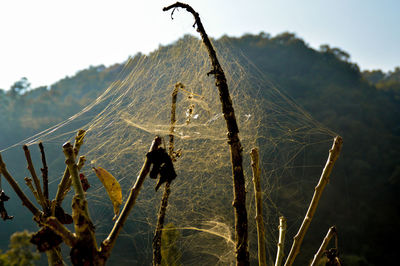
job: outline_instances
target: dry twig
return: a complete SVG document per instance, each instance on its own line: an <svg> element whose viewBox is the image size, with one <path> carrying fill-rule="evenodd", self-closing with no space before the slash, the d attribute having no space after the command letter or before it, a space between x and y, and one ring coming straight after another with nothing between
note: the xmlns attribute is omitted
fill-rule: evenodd
<svg viewBox="0 0 400 266"><path fill-rule="evenodd" d="M299 254L301 245L304 237L308 229L315 212L324 189L329 180L329 177L333 168L335 162L339 156L343 141L341 137L337 136L334 140L332 148L330 149L328 159L324 168L321 175L319 182L315 188L314 194L302 224L299 229L298 233L295 235L293 243L289 254L285 263L285 266L289 266L292 265L297 255Z"/></svg>
<svg viewBox="0 0 400 266"><path fill-rule="evenodd" d="M260 266L264 266L267 265L266 252L265 230L264 227L262 207L262 194L260 182L260 177L261 173L259 165L259 154L257 148L253 148L250 153L251 157L251 163L253 174L253 179L255 195L256 209L256 218L255 216L257 226L258 248L258 261Z"/></svg>
<svg viewBox="0 0 400 266"><path fill-rule="evenodd" d="M221 66L217 58L216 53L206 33L201 21L198 13L190 6L183 3L178 2L162 9L164 11L173 10L177 8L183 8L193 15L195 20L194 26L197 25L197 30L200 34L203 42L208 52L212 66L212 70L207 75L214 75L216 87L218 88L224 116L228 131L228 143L230 147L230 151L234 186L234 195L233 204L235 215L235 239L236 243L235 248L237 265L249 265L248 238L248 227L247 212L245 204L246 199L245 182L242 164L242 146L238 135L239 131L225 75Z"/></svg>

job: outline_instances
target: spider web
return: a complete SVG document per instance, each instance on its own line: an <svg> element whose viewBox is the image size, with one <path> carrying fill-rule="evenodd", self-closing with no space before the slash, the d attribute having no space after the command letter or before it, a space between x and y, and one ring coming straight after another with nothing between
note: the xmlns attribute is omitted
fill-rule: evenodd
<svg viewBox="0 0 400 266"><path fill-rule="evenodd" d="M32 145L42 141L47 151L50 173L50 195L54 196L65 166L61 146L66 141L72 141L78 129L88 130L80 153L88 160L82 171L87 177L92 187L87 192L91 218L95 222L97 241L102 241L113 226L113 209L104 189L91 168L100 166L106 169L116 177L121 185L125 202L130 189L135 181L151 142L155 135L163 137L165 146L170 132L171 94L178 82L182 83L185 88L179 89L176 107L175 148L182 150L182 155L174 164L178 176L172 183L165 225L172 222L174 230L180 234L175 246L179 249L175 260L185 265L228 265L234 263L234 220L232 202L233 198L231 168L225 123L214 78L206 75L211 68L208 56L201 41L191 36L186 36L173 44L159 49L147 55L138 55L128 60L123 70L113 84L88 106L68 119L2 151L4 160L21 144ZM249 245L251 260L255 262L257 255L254 196L249 151L256 146L260 152L261 178L268 256L270 261L274 261L278 234L278 216L283 215L288 218L288 231L295 231L305 212L310 195L305 193L304 187L309 188L315 185L318 176L309 176L320 172L326 158L313 158L312 154L321 149L328 150L335 133L321 125L277 88L225 37L214 43L221 64L225 72L240 131L239 135L243 146L243 163L246 181L249 225ZM163 186L158 192L154 191L155 181L147 178L110 259L110 263L129 263L137 265L150 265L152 257L152 242ZM64 201L65 209L69 208L70 197ZM41 158L36 154L37 170ZM17 177L17 181L22 185L23 180Z"/></svg>

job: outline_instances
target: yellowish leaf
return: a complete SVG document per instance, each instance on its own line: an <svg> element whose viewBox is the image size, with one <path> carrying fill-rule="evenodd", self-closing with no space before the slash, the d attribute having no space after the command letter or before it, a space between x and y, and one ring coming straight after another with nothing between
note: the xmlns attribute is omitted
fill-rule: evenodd
<svg viewBox="0 0 400 266"><path fill-rule="evenodd" d="M113 205L114 209L114 213L115 215L113 218L114 221L116 219L119 213L120 206L122 203L122 193L120 185L114 176L107 171L101 167L96 167L98 168L93 167L93 169L105 188Z"/></svg>

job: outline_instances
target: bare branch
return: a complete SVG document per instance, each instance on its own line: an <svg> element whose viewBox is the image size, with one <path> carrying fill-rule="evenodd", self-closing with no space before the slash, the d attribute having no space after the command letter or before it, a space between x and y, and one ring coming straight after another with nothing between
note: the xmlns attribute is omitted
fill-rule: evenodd
<svg viewBox="0 0 400 266"><path fill-rule="evenodd" d="M121 213L116 221L112 230L106 239L102 243L100 251L102 257L107 258L109 257L113 247L114 247L117 238L124 224L125 223L130 212L134 206L142 185L146 177L150 170L151 165L151 161L146 157L145 161L134 185L131 189L127 200ZM158 149L158 148L161 143L161 137L156 136L151 145L149 152L153 151Z"/></svg>
<svg viewBox="0 0 400 266"><path fill-rule="evenodd" d="M42 191L40 182L37 176L36 172L34 168L33 163L31 158L29 149L27 145L23 145L23 149L25 153L26 160L28 164L28 170L30 171L33 181L35 185L35 188L37 192L40 203L43 209L44 210L48 209L48 205L46 200L45 199Z"/></svg>
<svg viewBox="0 0 400 266"><path fill-rule="evenodd" d="M317 265L317 264L321 258L332 237L337 235L337 231L335 226L331 226L333 227L330 227L319 249L315 255L311 264L309 265L313 266Z"/></svg>
<svg viewBox="0 0 400 266"><path fill-rule="evenodd" d="M43 214L40 210L33 205L33 204L27 197L21 189L18 184L9 173L7 170L6 166L2 159L1 154L0 155L0 171L14 190L15 192L21 200L23 205L24 205L31 211L34 216L35 217L40 218Z"/></svg>
<svg viewBox="0 0 400 266"><path fill-rule="evenodd" d="M315 188L314 194L311 201L308 209L301 226L300 227L298 232L295 237L289 254L285 263L285 266L289 266L292 265L296 257L300 252L300 247L302 243L304 237L308 229L314 214L317 208L320 199L324 189L329 180L330 175L334 165L339 156L343 141L341 137L337 136L334 140L332 148L330 149L328 159L324 168L321 175L319 182Z"/></svg>
<svg viewBox="0 0 400 266"><path fill-rule="evenodd" d="M238 135L239 131L225 75L221 66L217 58L216 53L206 33L201 21L198 13L191 7L189 5L178 2L165 8L162 11L167 11L176 8L184 8L194 16L195 21L194 25L197 25L197 30L200 34L203 42L208 52L212 65L212 70L207 75L214 74L216 85L219 91L220 99L222 106L222 110L227 126L228 132L227 134L230 147L231 160L234 186L234 194L233 205L235 212L235 230L236 252L237 265L249 265L248 238L248 225L246 205L245 203L246 199L245 182L242 163L242 146Z"/></svg>
<svg viewBox="0 0 400 266"><path fill-rule="evenodd" d="M279 238L277 246L277 253L276 257L275 266L280 266L282 263L284 255L284 246L286 230L287 225L286 224L286 218L283 216L282 215L279 219L280 222L279 227Z"/></svg>
<svg viewBox="0 0 400 266"><path fill-rule="evenodd" d="M37 192L34 187L32 183L32 179L31 179L27 177L24 178L26 184L31 191L35 198L38 204L40 204L40 200Z"/></svg>
<svg viewBox="0 0 400 266"><path fill-rule="evenodd" d="M70 179L70 174L68 168L68 166L66 166L63 176L58 186L58 188L55 199L54 200L55 204L53 206L59 205L60 207L64 198L67 191L68 191L70 187L70 183L69 177ZM74 153L74 156L77 157L79 153L81 147L83 143L84 138L86 134L86 130L79 130L75 138L75 141L73 149ZM52 213L54 214L54 209L52 209Z"/></svg>
<svg viewBox="0 0 400 266"><path fill-rule="evenodd" d="M46 158L44 150L43 143L41 142L40 141L39 145L41 156L43 168L41 168L43 184L43 194L46 200L49 200L48 181L48 169L46 161Z"/></svg>
<svg viewBox="0 0 400 266"><path fill-rule="evenodd" d="M61 236L63 240L68 246L72 247L77 244L78 239L75 234L70 231L54 217L48 217L44 222L44 224L50 228L56 233L60 236Z"/></svg>
<svg viewBox="0 0 400 266"><path fill-rule="evenodd" d="M262 194L260 182L260 177L261 173L259 165L259 154L257 148L253 148L250 153L251 157L251 163L253 174L253 179L255 195L256 209L256 222L257 226L258 248L258 261L260 266L264 266L267 265L266 252L265 230L264 227L262 207Z"/></svg>
<svg viewBox="0 0 400 266"><path fill-rule="evenodd" d="M154 235L153 242L153 265L161 265L162 257L161 250L162 232L164 225L166 210L167 209L169 196L171 192L170 186L170 182L167 180L164 190L163 196L161 201L158 215L157 224ZM174 163L175 160L176 162L176 158L174 150L174 134L176 119L176 107L177 95L180 88L184 88L184 85L181 83L176 83L172 95L171 111L170 128L169 142L168 149L168 154Z"/></svg>

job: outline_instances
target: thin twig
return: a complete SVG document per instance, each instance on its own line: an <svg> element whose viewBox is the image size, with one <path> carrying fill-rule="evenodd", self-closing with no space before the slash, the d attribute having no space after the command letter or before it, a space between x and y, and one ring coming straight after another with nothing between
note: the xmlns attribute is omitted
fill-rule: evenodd
<svg viewBox="0 0 400 266"><path fill-rule="evenodd" d="M161 201L158 215L157 224L154 235L153 242L153 265L161 265L162 257L161 250L162 234L168 202L169 196L171 192L170 186L170 182L167 180L164 190L163 196ZM174 154L174 134L176 119L176 104L178 91L180 87L184 87L183 83L177 83L174 88L172 95L171 111L170 128L169 142L168 149L168 153L172 160L172 161L176 161Z"/></svg>
<svg viewBox="0 0 400 266"><path fill-rule="evenodd" d="M296 257L300 252L300 247L302 243L304 237L308 229L315 212L324 189L329 180L329 177L332 171L335 162L339 156L343 141L341 137L337 136L334 140L332 148L330 149L328 159L324 168L321 175L319 182L315 188L314 194L306 214L297 234L295 235L293 243L290 251L285 263L285 266L289 266L292 265Z"/></svg>
<svg viewBox="0 0 400 266"><path fill-rule="evenodd" d="M119 216L115 223L113 228L107 238L102 242L100 250L100 256L106 259L110 256L112 249L114 246L117 238L125 223L130 212L134 206L139 193L145 179L150 170L151 165L151 161L146 157L144 163L135 183L133 187L131 188L130 193L122 211ZM150 148L149 152L153 151L158 149L158 148L161 143L161 138L157 136L153 141Z"/></svg>
<svg viewBox="0 0 400 266"><path fill-rule="evenodd" d="M315 255L311 264L310 265L310 266L314 266L317 265L317 264L323 255L325 250L329 243L332 237L337 235L337 231L335 226L331 226L333 227L330 227L319 249Z"/></svg>
<svg viewBox="0 0 400 266"><path fill-rule="evenodd" d="M26 184L31 191L35 198L38 204L40 204L40 200L37 192L34 187L32 183L32 179L31 179L27 177L24 178Z"/></svg>
<svg viewBox="0 0 400 266"><path fill-rule="evenodd" d="M286 219L284 216L280 216L282 217L279 217L279 237L277 247L277 253L275 262L275 266L281 266L283 260L284 254L284 246L286 230L287 225L286 224Z"/></svg>
<svg viewBox="0 0 400 266"><path fill-rule="evenodd" d="M261 173L259 165L259 154L257 148L253 148L250 153L251 157L251 163L253 174L253 179L255 195L256 209L256 218L255 216L257 226L258 248L258 261L260 266L264 266L267 265L266 252L265 230L264 227L262 207L262 194L260 182L260 177Z"/></svg>
<svg viewBox="0 0 400 266"><path fill-rule="evenodd" d="M171 190L170 187L170 182L165 183L165 187L159 210L157 224L154 237L153 240L153 265L157 266L161 265L162 259L161 249L162 235L163 228L165 219L166 211L168 205L168 201Z"/></svg>
<svg viewBox="0 0 400 266"><path fill-rule="evenodd" d="M47 201L45 200L41 187L40 181L37 176L33 163L31 158L29 149L27 145L23 145L23 149L25 153L26 160L28 164L28 169L30 172L39 198L40 204L42 206L43 210L46 210L48 207Z"/></svg>
<svg viewBox="0 0 400 266"><path fill-rule="evenodd" d="M208 74L214 75L216 85L219 91L220 100L222 105L222 109L228 130L228 142L230 149L234 188L234 195L233 204L235 215L235 221L236 263L239 265L249 265L248 238L248 225L246 205L246 199L245 182L242 163L242 146L238 135L239 131L225 75L221 66L217 58L216 53L206 33L201 21L198 13L189 5L178 2L165 8L162 11L167 11L171 9L180 8L184 8L193 15L197 26L197 30L200 34L204 44L208 52L212 65L212 70Z"/></svg>
<svg viewBox="0 0 400 266"><path fill-rule="evenodd" d="M49 200L48 181L48 169L46 161L45 151L44 150L43 143L41 142L40 141L39 145L41 156L43 168L41 168L43 183L43 194L46 200Z"/></svg>
<svg viewBox="0 0 400 266"><path fill-rule="evenodd" d="M31 211L34 216L34 217L39 218L43 216L43 213L37 208L34 205L27 197L23 191L21 189L18 184L14 179L9 173L7 170L6 166L2 159L1 154L0 155L0 171L14 190L15 192L21 200L23 205L24 205Z"/></svg>

